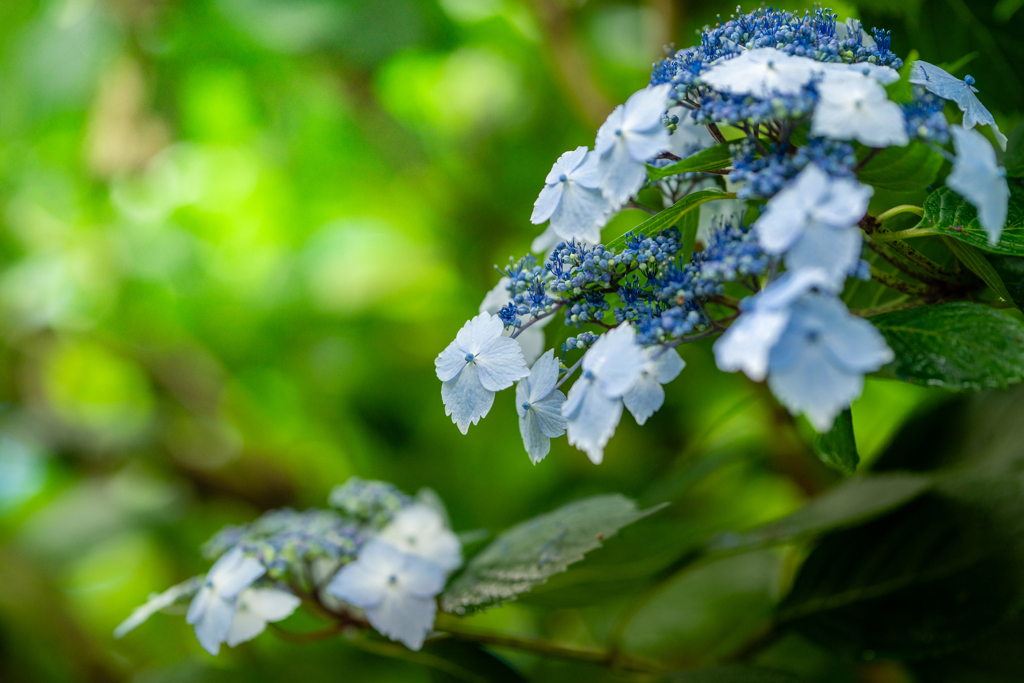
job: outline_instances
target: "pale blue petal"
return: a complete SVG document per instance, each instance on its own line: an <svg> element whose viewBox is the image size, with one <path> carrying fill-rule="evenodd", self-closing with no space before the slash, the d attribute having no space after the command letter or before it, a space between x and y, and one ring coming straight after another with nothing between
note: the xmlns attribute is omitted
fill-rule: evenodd
<svg viewBox="0 0 1024 683"><path fill-rule="evenodd" d="M827 432L831 427L836 416L861 394L863 386L863 376L858 373L849 373L833 364L821 344L805 344L802 337L796 335L791 339L787 333L779 342L779 346L803 345L795 360L786 367L777 369L773 361L768 380L769 387L778 400L794 414L804 414L818 432Z"/></svg>
<svg viewBox="0 0 1024 683"><path fill-rule="evenodd" d="M529 409L530 387L530 376L519 381L516 386L516 410L520 418L524 417L527 413Z"/></svg>
<svg viewBox="0 0 1024 683"><path fill-rule="evenodd" d="M950 127L953 138L956 155L951 173L946 177L946 184L970 202L977 209L979 221L987 234L991 245L997 244L1005 225L1008 209L1009 189L1004 170L998 166L993 148L981 133L954 125Z"/></svg>
<svg viewBox="0 0 1024 683"><path fill-rule="evenodd" d="M806 227L801 237L796 241L783 258L788 269L792 271L820 267L829 274L831 282L836 289L840 289L848 274L859 264L862 242L861 232L857 227L835 228L812 223Z"/></svg>
<svg viewBox="0 0 1024 683"><path fill-rule="evenodd" d="M484 312L471 319L460 329L456 336L456 342L460 350L465 354L477 354L502 335L504 326L499 317Z"/></svg>
<svg viewBox="0 0 1024 683"><path fill-rule="evenodd" d="M671 84L662 84L657 86L645 88L634 93L625 103L623 119L623 130L629 132L648 131L660 125L665 132L667 141L668 129L662 125L662 118L668 107L668 98L671 88Z"/></svg>
<svg viewBox="0 0 1024 683"><path fill-rule="evenodd" d="M515 340L508 337L498 337L480 351L474 362L479 376L479 380L483 387L490 391L498 391L510 387L516 381L528 375L529 371L524 359L521 347Z"/></svg>
<svg viewBox="0 0 1024 683"><path fill-rule="evenodd" d="M573 173L584 161L588 151L587 146L580 146L573 150L565 152L558 158L549 172L545 179L545 184L552 185L560 182L560 178L563 174L567 176Z"/></svg>
<svg viewBox="0 0 1024 683"><path fill-rule="evenodd" d="M470 425L478 423L481 418L487 415L493 403L495 393L484 388L480 381L475 364L468 365L458 376L442 384L442 398L446 411L446 415L450 415L462 433L466 434Z"/></svg>
<svg viewBox="0 0 1024 683"><path fill-rule="evenodd" d="M942 98L956 102L963 114L963 128L972 129L978 124L991 126L1002 149L1006 149L1006 137L1000 133L992 115L976 96L977 90L962 80L953 76L939 67L923 61L914 61L910 82L923 87Z"/></svg>
<svg viewBox="0 0 1024 683"><path fill-rule="evenodd" d="M659 121L654 128L643 131L631 131L625 134L627 150L634 161L647 163L670 148L670 130L660 122L661 113L659 116Z"/></svg>
<svg viewBox="0 0 1024 683"><path fill-rule="evenodd" d="M894 359L894 355L881 334L869 321L851 314L841 301L833 297L812 294L806 297L794 307L794 314L803 318L811 316L816 317L820 324L818 331L821 343L835 364L849 372L864 373L876 371Z"/></svg>
<svg viewBox="0 0 1024 683"><path fill-rule="evenodd" d="M570 178L575 184L588 189L595 190L600 190L600 176L598 170L599 155L594 152L588 152L585 158L578 168L571 173Z"/></svg>
<svg viewBox="0 0 1024 683"><path fill-rule="evenodd" d="M645 364L644 374L649 375L662 384L670 382L676 378L685 366L685 363L679 355L677 349L660 346L652 346L644 349Z"/></svg>
<svg viewBox="0 0 1024 683"><path fill-rule="evenodd" d="M536 362L531 369L529 379L529 402L539 401L550 394L558 380L560 361L554 358L554 350L549 348Z"/></svg>
<svg viewBox="0 0 1024 683"><path fill-rule="evenodd" d="M842 72L830 71L825 80L818 85L820 99L814 110L811 129L811 135L842 140L856 140L870 147L904 146L909 142L902 111L898 105L888 100L885 90L876 80L851 73L848 77Z"/></svg>
<svg viewBox="0 0 1024 683"><path fill-rule="evenodd" d="M467 362L465 359L466 353L461 350L456 342L453 342L441 352L435 360L435 366L436 376L443 382L453 379L466 366Z"/></svg>
<svg viewBox="0 0 1024 683"><path fill-rule="evenodd" d="M446 579L446 572L444 567L437 563L416 555L406 554L399 575L399 582L405 591L411 595L420 598L432 598L443 590ZM461 564L461 553L458 562Z"/></svg>
<svg viewBox="0 0 1024 683"><path fill-rule="evenodd" d="M202 585L205 577L197 576L172 587L161 593L150 596L146 603L138 607L120 624L115 628L113 635L115 639L120 639L143 623L155 613L178 602L187 596L194 594ZM199 605L199 609L205 609L205 603Z"/></svg>
<svg viewBox="0 0 1024 683"><path fill-rule="evenodd" d="M565 183L561 205L551 217L551 226L562 240L582 240L589 243L599 242L602 228L606 223L611 214L611 207L599 189L590 189L577 185L573 180Z"/></svg>
<svg viewBox="0 0 1024 683"><path fill-rule="evenodd" d="M554 390L543 399L532 404L532 412L542 432L549 438L555 438L560 436L565 432L566 420L561 411L562 407L566 400L565 394L558 390Z"/></svg>
<svg viewBox="0 0 1024 683"><path fill-rule="evenodd" d="M267 622L258 615L241 609L237 609L234 615L232 623L225 640L230 647L235 647L240 644L251 640L262 633L266 628Z"/></svg>
<svg viewBox="0 0 1024 683"><path fill-rule="evenodd" d="M824 193L810 209L811 220L837 228L842 228L856 226L866 213L870 199L873 195L874 189L867 185L863 185L851 178L829 178ZM815 165L807 167L817 169Z"/></svg>
<svg viewBox="0 0 1024 683"><path fill-rule="evenodd" d="M699 76L702 81L718 91L741 95L753 95L759 97L769 97L774 94L797 95L811 80L815 75L823 70L821 63L805 57L792 56L773 48L756 48L742 53L734 58L718 62Z"/></svg>
<svg viewBox="0 0 1024 683"><path fill-rule="evenodd" d="M562 414L567 420L574 420L583 407L584 400L589 392L596 391L595 382L592 378L585 376L578 379L569 390L566 401L562 406L561 410Z"/></svg>
<svg viewBox="0 0 1024 683"><path fill-rule="evenodd" d="M604 334L587 352L582 363L583 370L590 373L595 377L602 392L609 398L618 398L629 389L643 370L645 360L642 349L636 342L634 329L626 322Z"/></svg>
<svg viewBox="0 0 1024 683"><path fill-rule="evenodd" d="M827 272L819 268L810 268L797 271L788 271L766 287L758 294L741 302L741 307L751 306L759 310L777 310L789 307L799 298L813 289L820 289L832 291L831 280Z"/></svg>
<svg viewBox="0 0 1024 683"><path fill-rule="evenodd" d="M767 204L764 212L755 222L759 243L764 250L772 254L780 254L787 250L800 236L806 223L808 215L815 205L828 195L830 178L814 164L810 164L788 185L772 198Z"/></svg>
<svg viewBox="0 0 1024 683"><path fill-rule="evenodd" d="M230 631L235 611L235 600L226 600L215 595L210 600L205 610L200 617L194 624L195 635L203 648L213 655L218 655L221 643L225 642Z"/></svg>
<svg viewBox="0 0 1024 683"><path fill-rule="evenodd" d="M742 314L713 345L713 349L717 367L724 372L733 372L741 370L752 380L761 381L766 377L770 352L787 326L790 315L789 309L784 308L777 310L768 309L764 310L756 309Z"/></svg>
<svg viewBox="0 0 1024 683"><path fill-rule="evenodd" d="M419 598L411 595L398 593L391 593L377 606L366 610L366 616L371 625L382 634L393 640L397 640L413 650L419 650L422 646L426 635L432 630L436 614L436 602L432 599Z"/></svg>
<svg viewBox="0 0 1024 683"><path fill-rule="evenodd" d="M598 130L595 142L595 153L600 157L605 157L619 142L620 136L615 133L623 130L624 113L625 109L623 105L619 105L613 110L604 123Z"/></svg>
<svg viewBox="0 0 1024 683"><path fill-rule="evenodd" d="M567 183L563 182L556 182L552 184L546 184L542 189L534 205L534 209L530 219L533 224L540 224L548 220L558 208L562 199L564 189Z"/></svg>
<svg viewBox="0 0 1024 683"><path fill-rule="evenodd" d="M197 591L190 604L186 616L186 623L191 625L196 623L206 611L209 604L214 595L213 588L210 586L205 585Z"/></svg>
<svg viewBox="0 0 1024 683"><path fill-rule="evenodd" d="M357 560L342 567L328 585L326 591L331 595L339 599L361 608L373 607L383 601L386 591L385 587L389 574L378 572Z"/></svg>
<svg viewBox="0 0 1024 683"><path fill-rule="evenodd" d="M255 614L267 622L274 622L282 620L291 615L301 604L301 599L289 592L273 588L250 588L239 595L239 607Z"/></svg>
<svg viewBox="0 0 1024 683"><path fill-rule="evenodd" d="M617 210L639 191L645 183L647 178L645 163L635 161L630 155L624 140L620 138L607 152L600 157L599 166L602 193L610 204L613 210Z"/></svg>
<svg viewBox="0 0 1024 683"><path fill-rule="evenodd" d="M525 449L532 463L537 464L550 452L550 438L544 434L539 425L535 411L531 409L519 418L519 426Z"/></svg>
<svg viewBox="0 0 1024 683"><path fill-rule="evenodd" d="M644 374L623 397L623 403L633 416L638 425L643 425L651 415L661 407L664 401L664 391L660 383L652 376Z"/></svg>
<svg viewBox="0 0 1024 683"><path fill-rule="evenodd" d="M243 590L264 574L266 570L258 560L252 557L246 556L236 547L224 555L211 569L208 575L208 580L212 581L214 590L219 596L229 600L233 599Z"/></svg>
<svg viewBox="0 0 1024 683"><path fill-rule="evenodd" d="M623 406L621 399L608 399L592 385L588 390L584 390L579 408L567 423L566 433L570 444L585 452L594 464L600 464L603 459L603 450L614 433L622 414ZM575 384L573 390L577 389Z"/></svg>

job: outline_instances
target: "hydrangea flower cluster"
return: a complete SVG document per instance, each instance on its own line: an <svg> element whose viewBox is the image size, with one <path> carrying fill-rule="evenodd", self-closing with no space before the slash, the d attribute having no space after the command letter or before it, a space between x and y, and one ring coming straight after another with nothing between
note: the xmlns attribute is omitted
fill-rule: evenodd
<svg viewBox="0 0 1024 683"><path fill-rule="evenodd" d="M517 383L516 404L524 446L532 462L540 462L560 434L598 463L626 408L641 425L664 403L663 386L685 367L676 347L716 334L715 361L723 372L742 371L754 381L766 381L779 402L823 433L861 393L865 376L892 361L894 355L873 325L848 310L841 297L847 278L871 279L873 270L862 258L863 225L874 225L867 208L875 190L859 182L857 172L880 150L922 141L953 161L946 183L978 209L979 221L994 245L1006 220L1009 189L992 147L973 126L988 125L1005 148L994 119L977 98L971 77L962 80L922 60L907 65L891 51L890 34L820 9L800 14L763 7L704 29L699 45L675 52L654 67L650 83L613 111L597 133L593 150L581 146L560 156L545 179L531 221L551 224L532 246L546 257L525 256L513 262L485 302L488 312L468 321L435 362L446 412L464 433L490 411L495 392ZM642 206L640 191L649 186L658 190L672 219L654 218L634 232L602 245L600 232L617 210ZM568 327L581 329L563 343L561 358L545 346L543 326L560 310ZM688 160L715 145L724 147L732 164L709 168L706 154L688 166ZM700 204L730 208L701 216L695 236L692 217L675 219ZM943 112L947 99L963 111L962 125L947 122ZM903 93L900 103L889 99L889 86ZM579 370L580 374L566 393L559 389ZM955 157L936 145L953 141Z"/></svg>
<svg viewBox="0 0 1024 683"><path fill-rule="evenodd" d="M207 575L194 577L151 598L115 630L115 636L121 638L157 612L188 602L186 622L193 626L201 646L215 656L224 642L232 648L261 634L268 624L288 618L305 600L318 604L319 609L353 625L367 625L413 649L419 649L432 629L436 613L436 597L443 589L449 575L463 565L461 541L450 529L447 516L437 495L425 489L413 499L386 482L368 481L354 477L331 492L329 502L336 510L311 509L300 513L289 509L270 511L248 525L225 527L203 546L203 555L216 560Z"/></svg>

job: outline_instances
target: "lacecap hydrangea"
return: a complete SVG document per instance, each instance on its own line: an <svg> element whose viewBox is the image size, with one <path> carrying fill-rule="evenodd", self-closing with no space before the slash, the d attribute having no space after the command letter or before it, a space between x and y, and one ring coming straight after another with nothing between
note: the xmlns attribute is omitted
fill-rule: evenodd
<svg viewBox="0 0 1024 683"><path fill-rule="evenodd" d="M215 656L223 644L234 647L261 634L270 623L287 619L304 601L343 624L372 629L415 650L420 648L433 628L437 607L436 597L442 592L449 576L463 564L462 544L449 525L448 517L438 496L426 488L412 498L389 483L352 478L332 491L328 500L333 509L271 510L247 525L225 527L203 546L203 555L215 561L209 571L153 596L115 629L115 637L123 637L157 612L187 604L186 620L193 628L201 646Z"/></svg>
<svg viewBox="0 0 1024 683"><path fill-rule="evenodd" d="M562 436L599 464L625 409L642 425L664 402L663 386L683 372L679 345L713 336L717 367L765 382L781 404L824 433L862 392L864 377L893 361L893 351L870 321L847 308L842 295L849 279L872 280L910 295L923 291L877 271L865 259L865 232L880 224L868 211L875 190L858 179L861 169L883 150L921 144L953 162L946 184L974 206L991 245L1001 239L1010 191L993 148L975 126L989 126L1001 147L1006 142L968 75L961 79L923 60L907 62L891 51L891 34L821 8L800 13L762 7L705 28L696 46L670 52L653 70L649 83L613 110L596 134L592 149L581 145L559 156L540 187L531 221L549 225L533 245L537 252L512 259L486 301L489 309L466 323L435 361L445 409L464 434L490 412L496 392L515 386L521 436L532 463L548 454L551 440ZM637 207L657 215L625 234L604 242L600 234L616 211ZM559 317L574 331L561 347L540 352L548 321ZM665 206L661 211L643 203L652 187ZM923 304L950 295L947 289L906 304ZM963 113L960 121L945 118L947 100Z"/></svg>

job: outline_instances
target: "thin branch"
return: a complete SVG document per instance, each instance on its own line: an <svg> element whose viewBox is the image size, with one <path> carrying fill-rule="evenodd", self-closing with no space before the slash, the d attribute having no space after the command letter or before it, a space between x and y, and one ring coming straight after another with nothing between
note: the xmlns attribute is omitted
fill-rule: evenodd
<svg viewBox="0 0 1024 683"><path fill-rule="evenodd" d="M884 242L889 242L919 237L933 236L943 234L934 228L913 228L907 230L896 232L888 232L882 235L877 235L876 240Z"/></svg>
<svg viewBox="0 0 1024 683"><path fill-rule="evenodd" d="M872 148L862 161L857 164L854 168L854 172L861 170L875 155L882 150L878 148Z"/></svg>
<svg viewBox="0 0 1024 683"><path fill-rule="evenodd" d="M554 389L558 389L581 365L583 361L583 357L581 357L576 363L567 370L562 378L555 385Z"/></svg>
<svg viewBox="0 0 1024 683"><path fill-rule="evenodd" d="M552 310L534 318L525 324L519 327L515 332L510 335L510 338L515 339L526 329L537 322L552 315L565 305L565 301L558 301L552 309Z"/></svg>
<svg viewBox="0 0 1024 683"><path fill-rule="evenodd" d="M725 143L726 139L718 127L716 123L710 123L706 124L706 128L711 135L714 140L718 143Z"/></svg>
<svg viewBox="0 0 1024 683"><path fill-rule="evenodd" d="M900 292L917 297L921 297L931 293L928 288L901 280L876 268L875 266L871 266L871 277L885 286Z"/></svg>

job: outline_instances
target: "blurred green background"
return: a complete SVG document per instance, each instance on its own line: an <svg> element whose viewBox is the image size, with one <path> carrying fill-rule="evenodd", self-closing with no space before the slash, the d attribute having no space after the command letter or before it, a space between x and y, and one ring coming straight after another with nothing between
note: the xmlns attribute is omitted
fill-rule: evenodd
<svg viewBox="0 0 1024 683"><path fill-rule="evenodd" d="M667 390L666 406L641 430L626 416L599 467L559 440L544 463L532 466L520 444L511 391L499 395L490 416L464 438L445 415L432 362L498 279L493 266L525 251L539 230L527 220L544 176L561 151L588 144L610 108L643 85L664 44L691 45L699 28L734 9L730 2L653 0L643 3L536 0L7 0L0 2L0 607L0 681L427 681L425 668L360 652L339 639L305 647L265 636L214 659L201 650L182 618L159 615L120 642L110 632L146 596L205 569L197 547L223 524L245 522L268 508L324 506L329 489L352 475L390 480L409 491L432 486L447 502L456 528L496 530L580 496L609 490L672 506L645 530L656 548L781 517L837 478L809 452L806 426L787 417L761 387L715 370L709 346L686 347L687 370ZM893 49L940 62L977 50L977 86L1007 133L1021 110L1020 2L871 3L832 8L894 30ZM626 638L632 648L695 665L740 641L777 596L786 558L772 551L694 573L671 587L671 610L639 615ZM606 604L583 608L569 600L517 602L479 617L484 626L585 644L597 642L618 605L610 594ZM853 413L861 454L870 462L913 408L942 396L906 385L871 379ZM579 676L564 666L517 658L539 680ZM626 210L605 231L614 237L644 217ZM557 323L547 329L549 345L559 346L569 332Z"/></svg>

